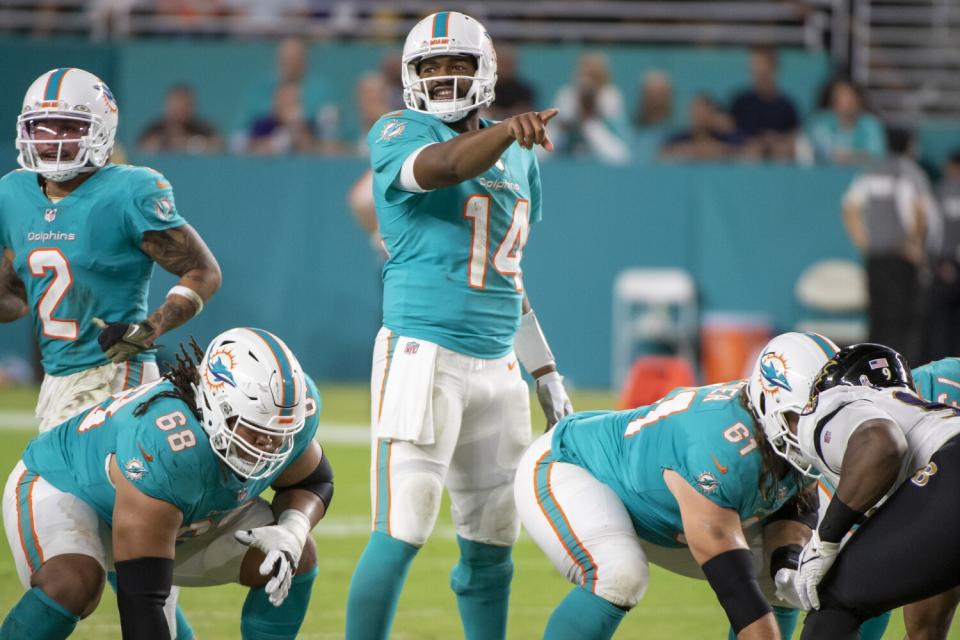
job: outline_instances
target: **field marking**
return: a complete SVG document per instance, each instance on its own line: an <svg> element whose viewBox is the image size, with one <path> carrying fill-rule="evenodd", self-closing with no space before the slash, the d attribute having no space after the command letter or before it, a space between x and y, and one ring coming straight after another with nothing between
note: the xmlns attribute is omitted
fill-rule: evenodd
<svg viewBox="0 0 960 640"><path fill-rule="evenodd" d="M326 423L321 421L318 430L318 438L321 443L356 445L370 445L370 434L368 426L360 424ZM38 421L33 412L27 411L0 411L0 431L28 431L37 429Z"/></svg>

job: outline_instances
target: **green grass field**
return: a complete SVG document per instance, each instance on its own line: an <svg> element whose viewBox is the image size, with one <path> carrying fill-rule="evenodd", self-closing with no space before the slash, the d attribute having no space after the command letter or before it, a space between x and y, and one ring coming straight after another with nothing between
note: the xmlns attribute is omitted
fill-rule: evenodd
<svg viewBox="0 0 960 640"><path fill-rule="evenodd" d="M326 443L325 448L336 470L336 496L329 515L314 531L319 553L320 574L300 637L308 640L343 638L346 594L354 566L369 533L368 446ZM454 597L448 586L449 573L456 561L456 544L446 502L435 532L414 563L406 583L392 635L396 639L443 640L462 638ZM725 617L706 582L687 579L653 567L650 585L642 603L624 619L617 638L722 640L727 637ZM560 577L537 547L524 534L514 550L515 573L509 623L509 638L526 640L540 637L549 613L571 587ZM201 640L236 640L239 636L239 615L245 592L238 586L182 590L181 603ZM25 427L11 428L15 415L32 410L37 390L31 388L0 391L0 410L11 424L0 424L0 464L4 480L32 435ZM323 442L323 424L356 424L359 431L365 429L369 401L366 386L320 385L324 403L319 438ZM85 639L119 638L119 624L114 597L108 588L96 613L80 624L74 638ZM5 544L0 552L0 612L5 613L23 594ZM580 410L612 407L615 399L608 393L583 391L574 394L574 406ZM896 613L885 638L903 638L903 629L900 615ZM542 415L535 409L534 426L542 424ZM950 635L960 639L960 631Z"/></svg>

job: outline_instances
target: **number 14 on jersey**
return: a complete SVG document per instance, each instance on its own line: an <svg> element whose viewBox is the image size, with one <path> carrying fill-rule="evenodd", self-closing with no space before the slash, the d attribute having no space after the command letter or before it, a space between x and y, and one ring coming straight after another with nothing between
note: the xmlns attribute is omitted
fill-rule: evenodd
<svg viewBox="0 0 960 640"><path fill-rule="evenodd" d="M474 194L467 199L464 209L464 217L472 223L472 238L470 256L468 267L468 283L471 288L484 288L491 240L490 227L491 195ZM494 269L502 275L513 278L515 287L518 292L523 291L522 277L520 264L523 250L528 238L529 226L529 200L519 198L514 207L511 222L504 236L496 247L492 260Z"/></svg>

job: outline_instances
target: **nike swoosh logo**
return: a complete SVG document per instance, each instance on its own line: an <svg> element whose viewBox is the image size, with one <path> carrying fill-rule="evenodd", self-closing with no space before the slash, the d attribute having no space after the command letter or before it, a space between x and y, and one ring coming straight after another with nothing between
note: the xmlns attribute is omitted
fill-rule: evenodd
<svg viewBox="0 0 960 640"><path fill-rule="evenodd" d="M517 361L516 360L511 363L508 363L507 365L508 369L512 371L516 366L517 365Z"/></svg>
<svg viewBox="0 0 960 640"><path fill-rule="evenodd" d="M722 474L727 474L729 469L728 467L720 464L715 455L711 454L712 459L719 472Z"/></svg>
<svg viewBox="0 0 960 640"><path fill-rule="evenodd" d="M138 445L138 449L139 447L141 453L147 462L152 462L154 458L143 449L142 445Z"/></svg>
<svg viewBox="0 0 960 640"><path fill-rule="evenodd" d="M170 188L171 185L169 183L161 181L162 180L156 180L156 184L157 188L162 189Z"/></svg>

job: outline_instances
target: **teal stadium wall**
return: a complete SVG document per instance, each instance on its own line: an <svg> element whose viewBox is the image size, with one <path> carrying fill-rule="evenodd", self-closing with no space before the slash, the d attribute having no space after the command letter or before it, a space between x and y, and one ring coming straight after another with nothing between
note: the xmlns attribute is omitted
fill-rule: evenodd
<svg viewBox="0 0 960 640"><path fill-rule="evenodd" d="M839 201L853 174L849 169L740 164L722 166L636 165L612 168L575 160L552 159L544 163L545 219L533 229L524 262L526 285L565 373L580 386L606 386L609 382L611 285L616 272L630 266L680 266L695 276L704 310L769 313L778 328L790 328L798 316L792 285L805 265L826 256L856 257L839 223ZM146 156L130 152L130 161L159 169L173 182L179 210L204 235L224 269L224 286L198 319L161 340L168 349L191 334L203 342L225 327L245 324L261 326L281 334L300 355L307 370L322 380L363 380L368 374L371 343L379 322L379 266L365 236L352 219L345 202L346 190L365 168L364 160L352 158L290 158ZM28 41L0 41L0 74L9 90L0 96L0 121L13 125L23 90L39 73L56 66L85 66L110 81L121 105L121 140L129 142L144 124L161 112L163 93L168 85L185 79L196 87L202 113L229 132L245 83L273 68L273 44L135 42L116 46ZM636 85L646 68L663 68L673 73L681 106L698 88L723 98L747 81L745 50L624 49L610 52L615 77L632 103ZM316 45L311 52L347 109L351 104L355 77L377 65L387 46ZM536 81L542 105L567 80L580 49L572 46L522 47L522 74ZM807 109L827 68L823 57L794 52L784 56L784 71L792 92ZM31 326L24 321L0 329L0 353L28 354ZM157 305L174 278L158 272L150 295ZM0 170L15 167L12 134Z"/></svg>

